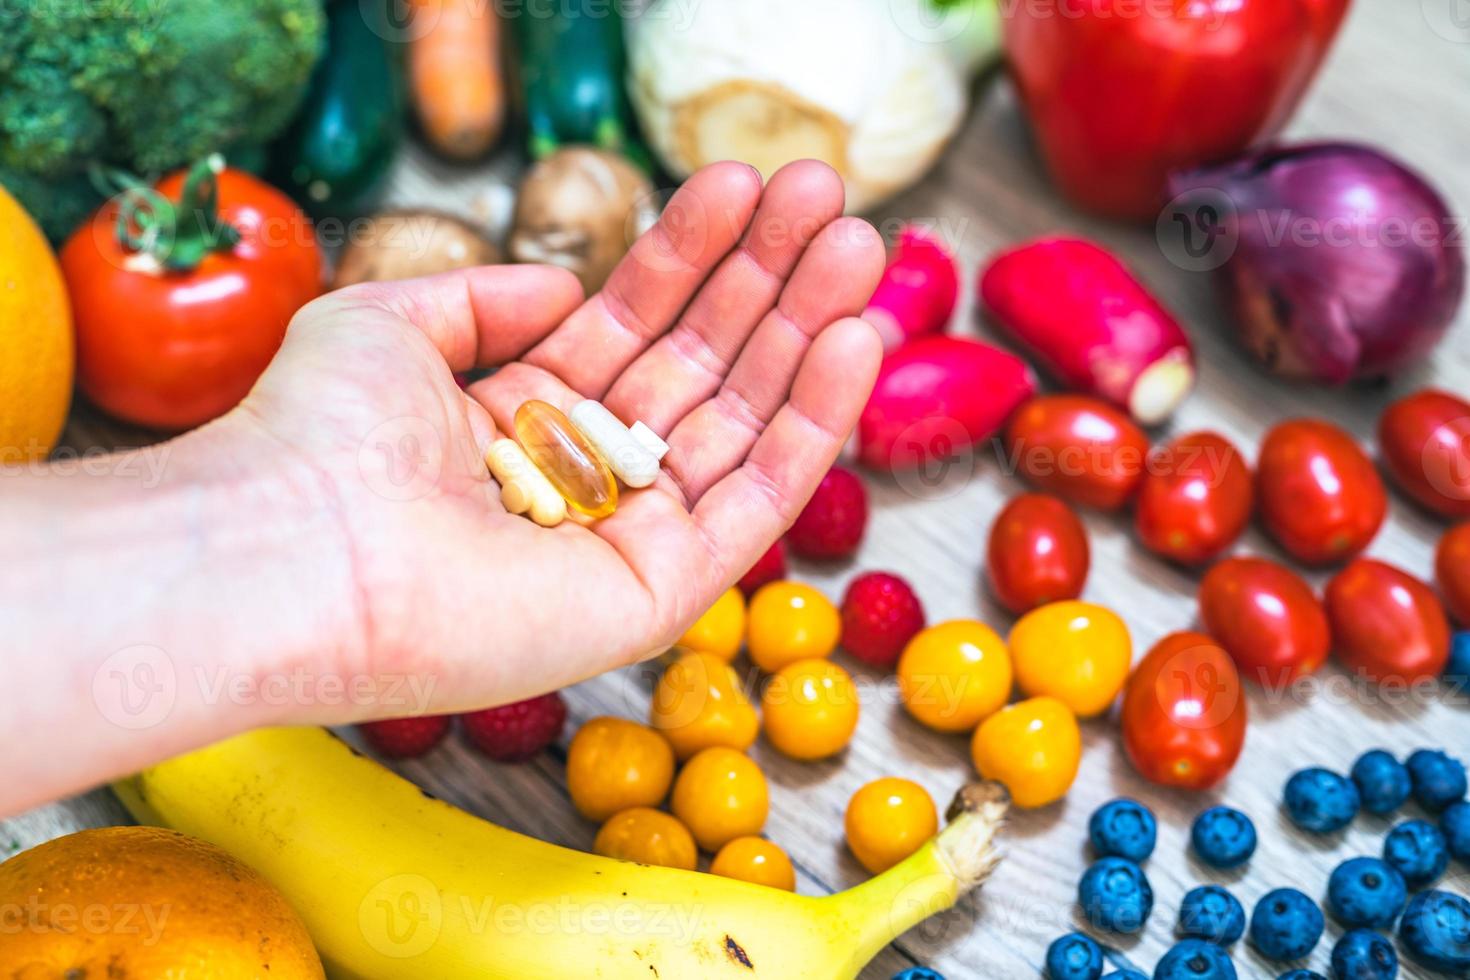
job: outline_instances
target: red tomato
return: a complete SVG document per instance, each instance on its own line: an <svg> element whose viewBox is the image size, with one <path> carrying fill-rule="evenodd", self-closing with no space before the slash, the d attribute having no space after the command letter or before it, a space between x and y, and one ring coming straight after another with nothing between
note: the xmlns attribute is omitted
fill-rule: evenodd
<svg viewBox="0 0 1470 980"><path fill-rule="evenodd" d="M1130 499L1143 475L1149 443L1143 431L1124 412L1096 398L1066 394L1033 398L1013 413L1004 433L1010 465L1038 487L1074 503L1104 510L1118 510Z"/></svg>
<svg viewBox="0 0 1470 980"><path fill-rule="evenodd" d="M321 292L322 261L309 220L285 195L247 173L227 169L217 175L218 217L239 232L239 242L203 254L190 269L167 269L151 254L131 249L117 239L117 201L110 202L71 236L60 255L76 323L78 386L89 399L112 415L144 426L172 430L193 427L226 412L243 398L275 353L296 310ZM157 192L178 205L181 246L194 226L191 216L212 211L206 185L196 184L188 201L180 201L187 175L179 172L158 183Z"/></svg>
<svg viewBox="0 0 1470 980"><path fill-rule="evenodd" d="M1270 533L1287 552L1305 564L1324 564L1345 560L1362 551L1373 540L1387 512L1386 492L1375 467L1351 436L1339 428L1322 420L1292 420L1280 424L1268 433L1262 445L1257 472L1257 489L1263 522Z"/></svg>
<svg viewBox="0 0 1470 980"><path fill-rule="evenodd" d="M1142 543L1157 554L1183 564L1202 564L1224 551L1240 536L1250 519L1253 502L1252 475L1243 455L1225 438L1209 431L1180 436L1152 456L1138 493L1135 510L1135 526Z"/></svg>
<svg viewBox="0 0 1470 980"><path fill-rule="evenodd" d="M1199 592L1201 618L1207 631L1231 655L1243 676L1264 686L1283 686L1298 676L1313 673L1324 663L1331 645L1329 626L1322 604L1308 583L1288 568L1263 558L1230 558L1215 565L1204 575Z"/></svg>
<svg viewBox="0 0 1470 980"><path fill-rule="evenodd" d="M1237 670L1229 655L1209 637L1195 632L1178 632L1162 638L1136 667L1125 689L1121 721L1125 750L1136 769L1146 778L1158 784L1191 789L1206 789L1220 782L1232 769L1244 745L1248 711Z"/></svg>
<svg viewBox="0 0 1470 980"><path fill-rule="evenodd" d="M987 569L995 596L1017 616L1043 604L1079 597L1089 570L1089 547L1085 529L1076 514L1060 498L1029 492L1011 500L995 520L989 538Z"/></svg>
<svg viewBox="0 0 1470 980"><path fill-rule="evenodd" d="M1423 506L1445 517L1459 518L1470 517L1470 404L1444 391L1424 390L1395 401L1384 413L1379 424L1379 439L1385 467L1405 492Z"/></svg>
<svg viewBox="0 0 1470 980"><path fill-rule="evenodd" d="M1442 537L1436 553L1436 577L1446 606L1450 614L1462 625L1470 626L1470 523L1463 523L1453 528Z"/></svg>
<svg viewBox="0 0 1470 980"><path fill-rule="evenodd" d="M1439 677L1449 658L1451 632L1443 607L1429 585L1395 567L1373 559L1356 559L1331 579L1326 588L1326 606L1337 656L1347 668L1377 682L1409 683Z"/></svg>

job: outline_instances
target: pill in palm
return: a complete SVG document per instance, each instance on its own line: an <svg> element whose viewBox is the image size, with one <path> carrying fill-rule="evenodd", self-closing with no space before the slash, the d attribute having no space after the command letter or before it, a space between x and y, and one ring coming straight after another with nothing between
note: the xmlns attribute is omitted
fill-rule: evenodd
<svg viewBox="0 0 1470 980"><path fill-rule="evenodd" d="M585 438L559 409L543 401L531 400L522 404L515 414L514 425L517 439L528 457L574 510L594 519L605 517L615 512L618 500L616 481L612 472Z"/></svg>
<svg viewBox="0 0 1470 980"><path fill-rule="evenodd" d="M559 524L566 516L567 502L518 444L510 439L500 439L492 444L486 454L486 461L492 475L500 485L502 502L511 513L528 514L536 523L549 527Z"/></svg>
<svg viewBox="0 0 1470 980"><path fill-rule="evenodd" d="M649 427L643 421L636 421L630 430L631 436L647 449L655 458L661 461L670 451L670 446Z"/></svg>
<svg viewBox="0 0 1470 980"><path fill-rule="evenodd" d="M659 458L648 450L615 415L599 402L589 399L578 403L570 412L570 420L624 484L632 488L648 487L656 480L659 472Z"/></svg>

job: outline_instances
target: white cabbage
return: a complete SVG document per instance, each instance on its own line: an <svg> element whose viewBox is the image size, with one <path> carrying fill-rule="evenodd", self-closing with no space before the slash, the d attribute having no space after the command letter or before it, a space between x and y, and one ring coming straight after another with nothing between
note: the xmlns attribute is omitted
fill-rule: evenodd
<svg viewBox="0 0 1470 980"><path fill-rule="evenodd" d="M850 211L863 211L921 178L964 119L970 72L996 49L995 11L990 1L961 3L940 13L930 0L657 0L628 23L629 91L646 136L669 172L682 176L717 160L739 159L755 166L767 177L788 161L811 157L827 161L845 177Z"/></svg>

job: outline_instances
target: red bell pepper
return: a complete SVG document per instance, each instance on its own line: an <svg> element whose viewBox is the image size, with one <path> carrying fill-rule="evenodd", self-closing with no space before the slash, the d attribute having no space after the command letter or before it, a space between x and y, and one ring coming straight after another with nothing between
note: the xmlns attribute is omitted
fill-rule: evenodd
<svg viewBox="0 0 1470 980"><path fill-rule="evenodd" d="M1350 0L1016 0L1002 4L1009 64L1049 170L1064 192L1083 208L1114 217L1152 219L1165 202L1166 177L1171 170L1227 158L1273 136L1291 116L1319 68L1345 16Z"/></svg>

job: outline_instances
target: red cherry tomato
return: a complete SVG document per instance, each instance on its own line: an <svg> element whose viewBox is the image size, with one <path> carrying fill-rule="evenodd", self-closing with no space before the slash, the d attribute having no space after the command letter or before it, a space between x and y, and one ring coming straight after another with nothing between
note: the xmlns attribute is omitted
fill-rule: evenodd
<svg viewBox="0 0 1470 980"><path fill-rule="evenodd" d="M1213 566L1204 576L1199 591L1201 618L1207 631L1231 655L1243 677L1265 686L1283 686L1297 677L1314 672L1324 663L1331 645L1328 621L1321 602L1306 581L1284 566L1264 559L1244 557L1227 559Z"/></svg>
<svg viewBox="0 0 1470 980"><path fill-rule="evenodd" d="M1006 427L1005 442L1010 464L1036 486L1076 504L1104 510L1118 510L1130 499L1143 475L1149 443L1143 431L1122 411L1098 399L1076 395L1052 395L1030 399L1013 414Z"/></svg>
<svg viewBox="0 0 1470 980"><path fill-rule="evenodd" d="M1142 544L1159 555L1182 564L1202 564L1224 551L1240 536L1250 519L1253 502L1252 475L1243 455L1226 438L1207 431L1178 437L1151 457L1147 472L1139 488L1135 512L1135 526Z"/></svg>
<svg viewBox="0 0 1470 980"><path fill-rule="evenodd" d="M1470 517L1470 404L1444 391L1424 390L1395 401L1384 413L1379 424L1379 439L1385 467L1404 491L1421 505L1442 516L1456 518Z"/></svg>
<svg viewBox="0 0 1470 980"><path fill-rule="evenodd" d="M1018 615L1044 604L1079 597L1089 570L1089 544L1084 527L1074 512L1061 500L1048 494L1022 494L1009 502L994 522L989 539L987 569L994 593L1004 606Z"/></svg>
<svg viewBox="0 0 1470 980"><path fill-rule="evenodd" d="M175 430L196 426L229 410L243 398L279 348L288 322L300 307L321 292L322 261L309 221L287 196L246 173L227 169L214 176L218 202L208 200L207 174L195 168L187 195L185 173L164 178L155 188L162 197L177 204L179 233L169 259L189 266L181 269L164 268L155 256L119 242L116 198L73 234L59 256L72 302L76 328L78 386L92 402L118 418L153 428ZM220 247L185 256L181 246L209 238L194 235L193 215L213 213L240 234L237 243L215 238Z"/></svg>
<svg viewBox="0 0 1470 980"><path fill-rule="evenodd" d="M1341 429L1323 420L1289 420L1270 430L1262 444L1257 472L1257 490L1262 519L1268 531L1287 552L1303 563L1320 565L1348 559L1363 550L1373 539L1386 516L1387 500L1384 486L1374 466L1355 441Z"/></svg>
<svg viewBox="0 0 1470 980"><path fill-rule="evenodd" d="M1443 670L1449 658L1451 632L1443 607L1429 585L1395 567L1373 559L1356 559L1341 571L1326 585L1326 606L1337 656L1347 668L1378 682L1410 683L1437 677Z"/></svg>
<svg viewBox="0 0 1470 980"><path fill-rule="evenodd" d="M1470 523L1463 523L1453 528L1442 537L1436 553L1436 577L1448 612L1462 625L1470 627Z"/></svg>
<svg viewBox="0 0 1470 980"><path fill-rule="evenodd" d="M1180 632L1162 638L1136 667L1125 689L1121 722L1125 748L1132 763L1144 777L1156 783L1190 789L1206 789L1220 782L1235 764L1244 745L1248 709L1236 668L1228 653L1207 636L1196 632Z"/></svg>

